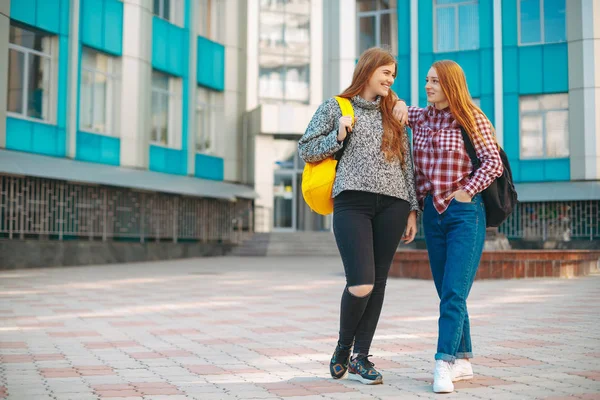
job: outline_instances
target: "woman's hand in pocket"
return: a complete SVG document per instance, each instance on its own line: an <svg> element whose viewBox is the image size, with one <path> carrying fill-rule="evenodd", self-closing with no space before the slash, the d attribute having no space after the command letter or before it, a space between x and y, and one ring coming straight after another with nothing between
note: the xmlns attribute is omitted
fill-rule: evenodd
<svg viewBox="0 0 600 400"><path fill-rule="evenodd" d="M470 203L472 200L471 196L468 193L461 189L461 190L456 191L454 192L445 199L448 200L452 200L453 198L457 201L463 203Z"/></svg>

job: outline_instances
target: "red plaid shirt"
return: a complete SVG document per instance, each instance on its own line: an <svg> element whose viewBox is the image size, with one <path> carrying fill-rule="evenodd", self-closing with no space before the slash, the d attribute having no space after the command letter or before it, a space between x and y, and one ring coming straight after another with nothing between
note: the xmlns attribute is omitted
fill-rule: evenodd
<svg viewBox="0 0 600 400"><path fill-rule="evenodd" d="M446 210L450 202L444 199L452 193L461 189L465 191L472 197L486 188L498 177L503 173L503 166L493 135L491 125L483 115L476 115L475 119L478 130L485 138L485 143L478 134L473 137L473 144L481 165L470 178L472 164L466 150L459 125L448 109L439 110L432 106L425 108L410 106L409 111L409 125L413 133L413 149L416 179L416 188L418 204L423 208L423 200L428 193L432 194L435 208L441 214Z"/></svg>

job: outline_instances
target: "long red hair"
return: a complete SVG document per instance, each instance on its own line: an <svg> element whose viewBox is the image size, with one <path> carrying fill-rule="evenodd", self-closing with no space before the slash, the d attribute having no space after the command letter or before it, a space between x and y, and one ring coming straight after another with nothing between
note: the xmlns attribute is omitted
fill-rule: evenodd
<svg viewBox="0 0 600 400"><path fill-rule="evenodd" d="M392 161L396 159L403 163L406 150L404 137L406 133L404 126L393 115L393 110L397 97L395 93L390 89L388 96L382 97L380 105L382 115L383 133L381 149L384 154L387 161ZM387 65L394 64L395 69L394 74L395 79L397 71L397 61L390 52L381 48L374 47L367 50L361 55L355 68L351 85L342 93L338 96L350 99L355 96L361 94L374 73L379 67Z"/></svg>
<svg viewBox="0 0 600 400"><path fill-rule="evenodd" d="M479 114L485 117L489 122L493 133L494 131L493 126L482 110L473 103L467 84L465 74L460 65L451 60L440 60L432 64L432 68L436 70L440 86L449 104L450 111L460 126L462 126L472 139L477 135L482 138L485 144L485 139L477 127L475 116Z"/></svg>

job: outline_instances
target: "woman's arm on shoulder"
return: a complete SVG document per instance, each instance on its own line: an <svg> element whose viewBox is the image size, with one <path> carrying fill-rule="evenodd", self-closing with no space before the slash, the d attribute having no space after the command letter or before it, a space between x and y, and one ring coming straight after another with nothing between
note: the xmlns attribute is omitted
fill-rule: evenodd
<svg viewBox="0 0 600 400"><path fill-rule="evenodd" d="M320 161L334 154L344 146L337 141L339 119L341 115L337 101L332 97L319 106L312 118L305 133L300 140L298 145L300 157L307 163L311 163Z"/></svg>
<svg viewBox="0 0 600 400"><path fill-rule="evenodd" d="M494 180L502 175L503 171L503 166L491 124L485 115L478 113L475 117L477 128L480 134L473 135L472 141L477 156L480 161L480 166L475 172L467 184L463 189L472 197L476 194L486 189Z"/></svg>

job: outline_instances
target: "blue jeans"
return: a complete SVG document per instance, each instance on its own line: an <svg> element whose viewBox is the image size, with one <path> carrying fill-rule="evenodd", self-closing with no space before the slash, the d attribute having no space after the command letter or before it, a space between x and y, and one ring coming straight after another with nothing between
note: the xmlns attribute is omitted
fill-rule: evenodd
<svg viewBox="0 0 600 400"><path fill-rule="evenodd" d="M475 278L484 246L486 225L485 206L481 195L477 194L470 203L461 203L454 199L443 213L439 214L434 207L431 195L426 197L424 206L423 223L430 265L435 285L440 301L440 315L438 323L438 344L435 359L451 362L458 358L472 358L472 347L469 320L466 301Z"/></svg>

